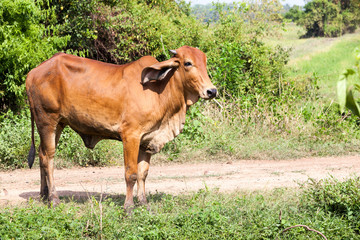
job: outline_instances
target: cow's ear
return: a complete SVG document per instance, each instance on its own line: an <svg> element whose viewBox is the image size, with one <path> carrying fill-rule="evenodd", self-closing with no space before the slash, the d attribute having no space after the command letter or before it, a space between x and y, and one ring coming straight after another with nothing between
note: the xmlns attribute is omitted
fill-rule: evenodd
<svg viewBox="0 0 360 240"><path fill-rule="evenodd" d="M147 67L143 69L141 79L141 83L144 84L152 80L161 80L168 79L173 76L174 72L176 71L180 64L180 63L179 59L175 58L174 58L169 59L169 60L157 63L151 66Z"/></svg>

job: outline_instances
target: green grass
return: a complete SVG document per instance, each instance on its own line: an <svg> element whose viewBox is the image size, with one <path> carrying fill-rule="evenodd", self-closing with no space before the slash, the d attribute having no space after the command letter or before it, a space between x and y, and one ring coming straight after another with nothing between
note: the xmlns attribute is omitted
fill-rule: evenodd
<svg viewBox="0 0 360 240"><path fill-rule="evenodd" d="M336 42L329 47L325 46L318 46L319 48L315 54L308 54L301 57L301 60L293 60L289 66L293 69L290 73L290 77L297 78L314 75L319 79L320 93L328 99L335 99L336 95L336 84L341 73L347 68L351 67L354 63L354 49L360 46L360 34L358 33L349 36L345 36L342 40L332 40Z"/></svg>
<svg viewBox="0 0 360 240"><path fill-rule="evenodd" d="M302 28L292 23L290 23L285 25L285 31L279 36L266 39L266 42L271 45L280 45L280 46L292 49L290 56L290 61L288 65L290 69L289 74L289 78L299 81L303 81L302 79L316 75L319 81L318 84L320 88L320 93L328 99L335 99L336 91L336 84L340 74L347 68L351 67L354 63L354 49L360 46L360 32L359 30L351 34L347 34L337 38L299 38L304 32Z"/></svg>
<svg viewBox="0 0 360 240"><path fill-rule="evenodd" d="M204 189L195 193L175 196L159 193L148 196L150 211L138 206L130 216L126 215L122 208L124 196L93 196L86 199L70 199L64 198L59 206L52 209L36 201L30 201L28 204L0 209L0 238L5 239L77 239L81 238L96 239L277 239L322 239L314 232L306 231L302 228L294 228L280 235L285 228L299 224L304 224L323 233L329 239L359 239L360 217L359 213L360 199L360 179L354 176L343 183L331 178L321 182L310 180L299 189L276 189L272 191L242 192L236 192L229 194L220 194L215 190Z"/></svg>
<svg viewBox="0 0 360 240"><path fill-rule="evenodd" d="M264 42L272 46L280 45L287 48L294 48L306 42L308 40L304 39L300 39L300 36L304 34L305 32L302 28L293 23L287 23L282 29L276 32L276 34L268 36L265 37Z"/></svg>

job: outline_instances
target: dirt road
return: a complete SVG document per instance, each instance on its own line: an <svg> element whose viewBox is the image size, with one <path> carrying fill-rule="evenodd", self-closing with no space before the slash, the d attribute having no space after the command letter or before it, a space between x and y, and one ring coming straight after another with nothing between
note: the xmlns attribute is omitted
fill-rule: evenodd
<svg viewBox="0 0 360 240"><path fill-rule="evenodd" d="M322 179L331 175L339 179L345 178L354 174L360 175L360 156L348 156L343 157L316 158L278 161L256 160L241 160L224 163L180 164L176 165L154 166L150 167L147 183L147 192L177 194L195 191L207 187L211 190L215 188L222 192L241 190L247 190L270 189L278 187L297 187L299 182L304 182L309 178ZM79 168L55 170L55 179L57 191L61 197L72 197L77 198L86 197L88 193L93 194L104 193L114 195L125 194L124 167L111 167L91 168ZM40 182L40 173L38 168L29 170L19 170L8 172L0 172L0 205L12 204L27 201L30 197L37 198L39 194Z"/></svg>

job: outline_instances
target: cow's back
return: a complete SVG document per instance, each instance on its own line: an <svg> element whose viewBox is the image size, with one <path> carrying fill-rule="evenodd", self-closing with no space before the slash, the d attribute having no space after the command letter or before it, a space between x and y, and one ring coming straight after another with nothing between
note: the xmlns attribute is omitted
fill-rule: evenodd
<svg viewBox="0 0 360 240"><path fill-rule="evenodd" d="M123 65L118 65L110 64L66 54L62 53L55 55L51 58L38 66L29 73L26 82L26 87L31 109L37 119L37 122L46 121L61 122L70 126L79 133L102 136L105 138L118 138L118 134L121 130L121 124L124 113L130 111L123 108L134 109L133 102L139 103L143 89L140 83L141 71L146 66L158 61L152 57L144 57L134 62Z"/></svg>

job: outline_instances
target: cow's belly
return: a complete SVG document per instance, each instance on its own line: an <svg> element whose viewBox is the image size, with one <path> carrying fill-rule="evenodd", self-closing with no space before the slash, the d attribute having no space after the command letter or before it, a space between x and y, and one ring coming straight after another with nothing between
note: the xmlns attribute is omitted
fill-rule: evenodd
<svg viewBox="0 0 360 240"><path fill-rule="evenodd" d="M161 123L160 127L155 130L148 133L144 134L142 138L140 147L142 151L153 154L157 153L163 148L166 143L172 140L178 135L181 133L184 127L185 119L185 117L177 116L178 117L174 117L167 122L165 123Z"/></svg>
<svg viewBox="0 0 360 240"><path fill-rule="evenodd" d="M85 146L91 149L93 149L98 142L103 139L110 139L121 140L119 132L119 125L117 124L106 123L105 121L101 123L93 119L82 118L80 122L78 118L68 118L61 121L66 125L68 125L75 131L79 134L84 142Z"/></svg>

